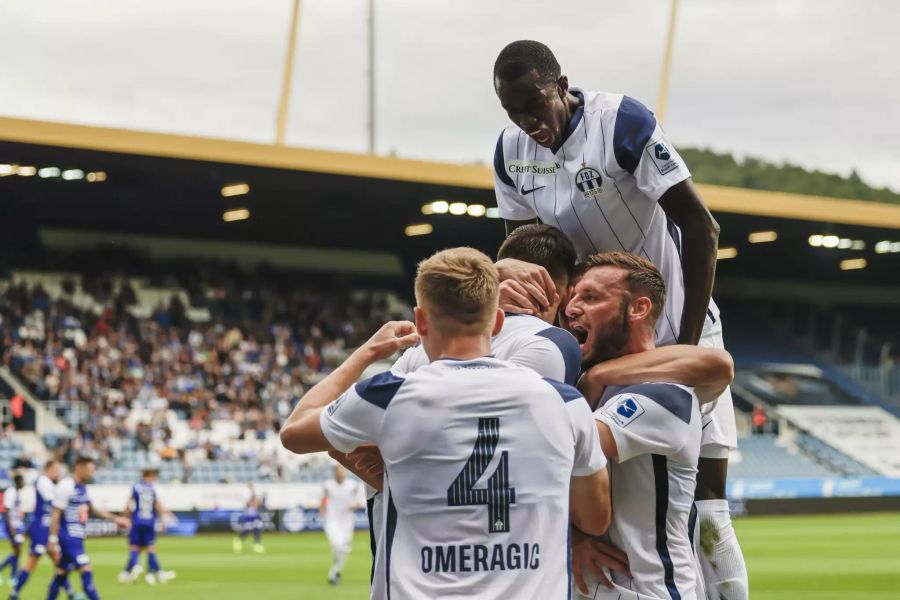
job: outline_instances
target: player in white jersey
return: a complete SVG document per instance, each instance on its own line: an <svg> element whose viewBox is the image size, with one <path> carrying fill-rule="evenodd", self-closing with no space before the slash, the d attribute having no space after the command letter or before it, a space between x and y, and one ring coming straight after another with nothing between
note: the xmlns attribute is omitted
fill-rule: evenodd
<svg viewBox="0 0 900 600"><path fill-rule="evenodd" d="M495 189L500 212L510 230L535 218L560 229L573 241L581 259L600 251L625 251L647 258L659 268L670 291L656 330L658 346L678 342L723 348L719 313L710 297L714 278L718 227L690 180L690 172L649 110L631 97L570 87L550 49L535 41L517 41L504 48L494 64L494 88L512 123L500 134L494 155ZM704 572L709 587L728 600L737 600L748 597L746 567L730 521L725 496L728 452L736 446L736 431L730 391L726 390L718 402L705 410L696 502L705 539L717 540L710 556L704 556ZM521 272L520 266L498 263L502 278L513 277L539 286L547 279L532 271ZM533 294L538 308L545 306L553 289Z"/></svg>
<svg viewBox="0 0 900 600"><path fill-rule="evenodd" d="M282 430L282 443L293 451L307 452L333 448L346 453L362 443L376 443L385 460L384 551L379 553L372 598L418 598L454 595L482 598L563 598L569 595L568 550L569 521L593 534L608 528L606 465L586 402L572 386L539 377L535 372L489 356L491 335L502 327L503 313L498 310L498 274L488 258L475 250L461 248L441 252L420 264L416 282L416 324L389 324L302 399ZM417 331L432 363L402 379L388 371L350 387L368 364L415 340Z"/></svg>
<svg viewBox="0 0 900 600"><path fill-rule="evenodd" d="M613 571L614 590L608 591L595 582L587 594L592 599L607 593L613 598L695 600L706 598L693 548L691 519L701 436L701 420L698 400L692 388L671 383L647 383L622 387L610 386L604 391L595 414L604 451L611 459L610 472L613 482L613 518L609 533L610 542L626 551L631 577ZM655 347L654 323L660 317L665 297L665 283L658 269L644 258L615 251L591 256L566 309L570 327L580 339L586 366L615 357L647 351Z"/></svg>
<svg viewBox="0 0 900 600"><path fill-rule="evenodd" d="M332 551L333 562L328 575L328 581L333 585L338 584L347 557L351 550L355 521L354 512L357 507L357 502L360 492L357 482L347 478L344 467L340 465L334 465L334 478L326 481L323 487L323 496L320 506L320 514L324 516L324 530Z"/></svg>

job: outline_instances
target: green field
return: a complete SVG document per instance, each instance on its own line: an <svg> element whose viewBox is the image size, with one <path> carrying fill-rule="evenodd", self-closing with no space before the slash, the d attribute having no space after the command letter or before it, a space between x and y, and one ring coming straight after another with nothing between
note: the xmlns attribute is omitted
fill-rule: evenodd
<svg viewBox="0 0 900 600"><path fill-rule="evenodd" d="M178 579L164 586L151 587L142 581L126 587L115 580L126 558L124 539L89 539L88 549L97 573L96 582L102 598L138 600L225 600L254 598L259 600L340 599L362 599L367 597L369 568L367 533L359 533L341 586L331 588L325 580L331 554L322 534L270 535L265 539L267 554L258 555L248 551L235 555L231 550L231 536L208 535L196 538L163 538L158 545L163 568L177 570ZM737 520L737 528L746 554L751 580L751 599L760 600L900 599L900 514L800 517L745 518ZM45 598L50 568L43 563L21 597L28 599Z"/></svg>

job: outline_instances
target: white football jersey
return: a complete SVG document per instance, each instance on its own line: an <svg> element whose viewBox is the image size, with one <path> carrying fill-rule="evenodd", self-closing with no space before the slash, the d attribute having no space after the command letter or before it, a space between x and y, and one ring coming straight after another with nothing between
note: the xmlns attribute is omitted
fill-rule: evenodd
<svg viewBox="0 0 900 600"><path fill-rule="evenodd" d="M402 378L388 371L359 383L321 412L322 431L333 447L345 453L364 443L376 443L385 461L383 528L375 565L372 598L431 598L451 596L478 598L565 598L570 591L569 550L569 478L593 474L606 466L588 404L574 387L543 378L532 370L490 357L471 360L438 360Z"/></svg>
<svg viewBox="0 0 900 600"><path fill-rule="evenodd" d="M348 527L352 530L354 523L354 507L359 495L358 483L346 477L340 484L334 479L324 482L323 493L327 500L325 512L325 527L333 526L338 527Z"/></svg>
<svg viewBox="0 0 900 600"><path fill-rule="evenodd" d="M617 572L612 572L613 582L646 598L697 600L705 596L700 590L691 532L695 513L693 507L701 434L701 421L698 401L691 388L669 383L649 383L606 390L595 415L596 419L608 425L616 442L618 457L610 462L612 520L609 532L610 541L627 553L633 580Z"/></svg>
<svg viewBox="0 0 900 600"><path fill-rule="evenodd" d="M542 319L529 315L507 314L502 329L491 341L492 356L532 369L542 376L575 386L581 371L582 355L577 340L566 330L550 325ZM423 346L420 344L405 351L391 368L391 372L402 377L430 363ZM365 485L366 498L376 498L371 517L373 533L377 539L380 529L379 517L382 499L372 487Z"/></svg>
<svg viewBox="0 0 900 600"><path fill-rule="evenodd" d="M684 295L681 259L681 233L656 203L668 189L690 177L687 166L669 142L652 113L639 102L627 96L569 88L581 102L566 130L564 143L554 151L538 145L515 124L507 125L498 139L494 160L496 196L501 217L510 220L540 220L561 230L573 242L581 261L592 253L620 250L645 257L659 268L667 284L667 301L664 312L657 325L657 344L675 344L680 326ZM715 305L711 303L707 326L719 317Z"/></svg>

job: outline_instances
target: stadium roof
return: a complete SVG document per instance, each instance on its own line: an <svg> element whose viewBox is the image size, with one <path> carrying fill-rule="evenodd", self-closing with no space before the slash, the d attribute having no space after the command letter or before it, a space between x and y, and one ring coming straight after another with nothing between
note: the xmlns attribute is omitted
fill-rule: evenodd
<svg viewBox="0 0 900 600"><path fill-rule="evenodd" d="M40 176L0 177L0 193L4 198L6 227L53 233L54 239L73 241L72 232L106 235L111 243L120 243L123 233L155 240L163 236L203 240L335 249L400 257L409 266L435 248L466 244L493 252L503 235L502 221L473 215L423 214L423 208L438 199L485 207L495 206L491 168L479 165L458 165L201 138L15 119L0 118L0 165L28 166L30 176L44 168L59 169ZM875 254L878 242L896 242L900 251L900 206L706 185L698 186L722 226L721 246L736 247L738 259L719 262L719 275L878 284L893 283L900 253ZM750 243L748 235L762 230L778 232L776 243ZM403 233L410 223L431 226L431 234L411 238ZM246 182L250 193L227 196L221 192L224 185ZM867 268L845 273L840 265L844 260L866 258ZM225 222L223 212L246 209L249 219ZM106 181L88 182L89 174L102 171ZM810 246L808 239L820 235L818 247Z"/></svg>

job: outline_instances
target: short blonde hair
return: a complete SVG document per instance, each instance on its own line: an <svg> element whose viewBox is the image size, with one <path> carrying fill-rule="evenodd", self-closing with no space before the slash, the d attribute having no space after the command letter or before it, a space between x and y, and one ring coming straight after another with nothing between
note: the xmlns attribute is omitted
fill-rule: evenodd
<svg viewBox="0 0 900 600"><path fill-rule="evenodd" d="M630 294L647 296L651 302L651 320L654 325L662 313L666 298L666 284L658 268L650 261L642 257L624 252L612 251L590 255L582 265L582 273L596 267L613 267L622 269L627 272L625 280Z"/></svg>
<svg viewBox="0 0 900 600"><path fill-rule="evenodd" d="M461 247L441 251L419 263L415 283L415 292L417 303L428 311L437 328L445 335L473 335L493 326L493 318L498 308L499 294L499 273L489 257L473 248Z"/></svg>

